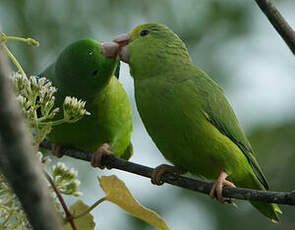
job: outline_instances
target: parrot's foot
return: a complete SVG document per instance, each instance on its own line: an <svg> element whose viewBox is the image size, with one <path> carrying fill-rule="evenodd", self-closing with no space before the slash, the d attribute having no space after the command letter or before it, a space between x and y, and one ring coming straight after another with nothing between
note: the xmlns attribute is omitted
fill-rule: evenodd
<svg viewBox="0 0 295 230"><path fill-rule="evenodd" d="M152 172L151 180L152 184L158 185L162 185L164 183L161 179L162 175L167 172L174 173L178 175L180 175L185 173L188 172L182 169L177 168L177 167L165 164L160 164L162 165L157 166Z"/></svg>
<svg viewBox="0 0 295 230"><path fill-rule="evenodd" d="M105 169L105 165L104 167L101 163L102 156L106 154L110 154L112 153L109 149L111 146L109 144L105 143L99 147L96 152L92 154L92 156L91 163L92 167L97 167L101 169Z"/></svg>
<svg viewBox="0 0 295 230"><path fill-rule="evenodd" d="M60 152L62 145L60 144L52 143L51 148L52 154L55 156L59 158L60 158L64 155Z"/></svg>
<svg viewBox="0 0 295 230"><path fill-rule="evenodd" d="M225 201L222 196L222 191L224 186L232 187L236 187L233 183L227 180L226 179L228 175L226 172L222 171L216 181L212 187L211 191L210 191L209 195L212 199L217 198L217 200L223 204L225 203ZM230 203L232 202L231 198L230 200L226 200L226 202ZM215 193L216 191L216 195L215 197Z"/></svg>

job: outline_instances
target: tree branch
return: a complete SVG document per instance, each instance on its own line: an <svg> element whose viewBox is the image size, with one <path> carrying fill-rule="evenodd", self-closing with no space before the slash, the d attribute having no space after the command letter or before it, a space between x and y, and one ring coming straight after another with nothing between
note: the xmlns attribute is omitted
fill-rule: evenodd
<svg viewBox="0 0 295 230"><path fill-rule="evenodd" d="M23 118L12 91L12 87L9 81L8 70L8 64L3 52L3 48L0 48L0 100L1 104L0 109L0 169L8 182L19 199L33 229L40 230L58 230L62 229L57 217L53 202L49 195L48 188L44 181L44 177L33 150L31 144L32 141L29 138L28 131L25 126Z"/></svg>
<svg viewBox="0 0 295 230"><path fill-rule="evenodd" d="M245 200L262 201L270 203L274 203L290 205L295 205L295 191L289 192L275 192L255 190L248 189L236 188L225 187L223 190L223 196L229 198L233 198ZM152 168L141 165L117 158L115 155L111 154L109 155L103 155L102 160L102 165L105 165L108 169L112 169L112 168L121 170L142 176L144 177L151 178L152 172ZM169 173L165 173L162 178L163 181L169 184L184 188L206 194L209 194L213 183L203 181L182 176L178 176L174 174ZM74 158L86 161L91 161L91 157L92 153L78 150L73 148L61 147L60 153L68 156ZM45 140L40 146L47 149L51 149L51 143Z"/></svg>
<svg viewBox="0 0 295 230"><path fill-rule="evenodd" d="M284 40L294 55L295 55L295 31L293 30L274 5L271 0L255 0L258 5L267 17L273 26Z"/></svg>

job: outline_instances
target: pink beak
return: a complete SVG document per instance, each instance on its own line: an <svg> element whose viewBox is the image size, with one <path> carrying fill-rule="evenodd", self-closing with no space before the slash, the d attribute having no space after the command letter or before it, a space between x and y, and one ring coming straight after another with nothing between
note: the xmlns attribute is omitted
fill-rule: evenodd
<svg viewBox="0 0 295 230"><path fill-rule="evenodd" d="M120 35L115 39L112 41L114 42L118 44L119 44L119 45L122 49L123 47L128 45L130 42L130 38L128 34L122 34Z"/></svg>
<svg viewBox="0 0 295 230"><path fill-rule="evenodd" d="M128 45L131 41L129 35L127 34L122 34L117 37L117 38L112 41L116 43L120 46L120 53L119 51L120 60L121 60L126 63L129 63Z"/></svg>
<svg viewBox="0 0 295 230"><path fill-rule="evenodd" d="M100 44L100 51L102 55L108 58L113 58L117 57L118 54L120 50L120 48L119 44L118 44L114 42L105 42Z"/></svg>
<svg viewBox="0 0 295 230"><path fill-rule="evenodd" d="M121 34L115 39L111 42L101 43L101 54L106 57L114 58L119 55L120 58L123 62L128 63L129 63L128 47L128 45L130 42L130 38L128 34Z"/></svg>

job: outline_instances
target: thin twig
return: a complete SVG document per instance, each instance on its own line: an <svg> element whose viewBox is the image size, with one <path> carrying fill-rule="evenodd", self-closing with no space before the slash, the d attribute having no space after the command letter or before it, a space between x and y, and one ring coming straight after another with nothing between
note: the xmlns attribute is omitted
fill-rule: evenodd
<svg viewBox="0 0 295 230"><path fill-rule="evenodd" d="M245 200L262 201L270 203L274 203L290 205L295 205L295 191L291 192L276 192L256 190L240 188L235 188L225 187L222 192L223 197L229 198L233 198ZM102 160L102 165L105 165L108 169L112 169L112 168L121 170L142 176L144 177L151 178L153 168L141 165L118 158L112 154L103 155ZM173 174L169 173L165 173L162 178L163 182L180 187L206 194L209 194L212 187L213 183L203 181ZM70 157L90 162L92 153L79 150L73 148L63 147L59 150L61 154L66 155ZM51 149L51 143L45 140L39 146L47 149Z"/></svg>
<svg viewBox="0 0 295 230"><path fill-rule="evenodd" d="M84 216L85 215L89 213L100 204L107 199L105 198L107 197L104 197L102 198L97 201L91 206L86 210L83 212L75 216L73 216L73 219L77 219Z"/></svg>
<svg viewBox="0 0 295 230"><path fill-rule="evenodd" d="M1 47L4 49L11 60L17 68L20 73L24 76L26 76L26 75L21 65L14 56L8 48L4 42L0 42Z"/></svg>
<svg viewBox="0 0 295 230"><path fill-rule="evenodd" d="M66 218L69 222L73 230L77 230L77 229L74 223L73 219L74 219L69 210L62 196L59 191L54 182L50 176L45 170L44 172L47 179L57 196L59 201L63 208L66 216Z"/></svg>
<svg viewBox="0 0 295 230"><path fill-rule="evenodd" d="M255 0L258 5L267 17L273 26L284 40L294 55L295 55L295 32L283 17L278 10L274 5L271 0Z"/></svg>

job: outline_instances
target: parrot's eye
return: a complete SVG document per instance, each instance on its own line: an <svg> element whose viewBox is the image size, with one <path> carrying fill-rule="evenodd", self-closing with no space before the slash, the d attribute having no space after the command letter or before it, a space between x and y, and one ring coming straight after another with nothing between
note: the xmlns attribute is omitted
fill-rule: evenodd
<svg viewBox="0 0 295 230"><path fill-rule="evenodd" d="M145 29L141 31L140 31L139 35L142 37L143 37L149 34L149 31Z"/></svg>
<svg viewBox="0 0 295 230"><path fill-rule="evenodd" d="M97 74L98 72L97 68L96 71L95 69L92 73L93 76Z"/></svg>

